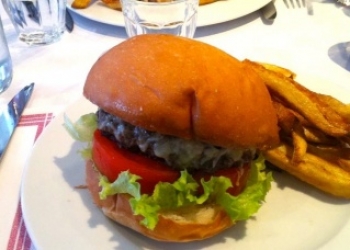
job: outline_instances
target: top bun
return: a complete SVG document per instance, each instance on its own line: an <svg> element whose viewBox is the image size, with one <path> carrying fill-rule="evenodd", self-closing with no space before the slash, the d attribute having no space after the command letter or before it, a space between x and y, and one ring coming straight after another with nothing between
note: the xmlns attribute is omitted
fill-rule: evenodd
<svg viewBox="0 0 350 250"><path fill-rule="evenodd" d="M277 144L279 140L278 134L277 119L268 90L260 77L248 66L230 55L214 47L204 43L183 37L163 34L153 34L136 36L123 42L106 52L93 66L87 77L84 89L84 95L93 103L110 113L136 126L142 127L148 130L179 137L198 140L218 146L233 148L247 148L254 147L264 149Z"/></svg>

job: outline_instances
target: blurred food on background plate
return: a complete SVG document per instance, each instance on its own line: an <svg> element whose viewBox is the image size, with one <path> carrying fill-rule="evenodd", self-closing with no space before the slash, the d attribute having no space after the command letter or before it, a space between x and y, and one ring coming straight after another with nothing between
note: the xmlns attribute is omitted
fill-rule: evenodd
<svg viewBox="0 0 350 250"><path fill-rule="evenodd" d="M82 9L86 8L90 5L91 1L92 0L74 0L72 4L71 5L72 8L77 9ZM119 10L121 10L121 5L120 0L101 0L102 3L108 7L112 9ZM199 4L202 5L209 4L217 1L219 0L199 0ZM151 0L148 2L166 2L169 0ZM149 0L145 0L147 1Z"/></svg>

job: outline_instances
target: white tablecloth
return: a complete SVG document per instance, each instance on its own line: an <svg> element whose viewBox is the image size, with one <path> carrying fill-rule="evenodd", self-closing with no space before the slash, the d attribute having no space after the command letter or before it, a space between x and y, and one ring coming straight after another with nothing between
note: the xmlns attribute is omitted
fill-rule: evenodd
<svg viewBox="0 0 350 250"><path fill-rule="evenodd" d="M31 99L25 110L23 118L0 165L0 249L25 249L31 246L30 242L23 242L25 229L21 226L19 200L21 177L26 160L30 156L32 146L36 138L51 119L80 97L85 78L91 66L103 52L126 39L125 30L121 27L116 27L95 22L74 14L75 27L72 33L65 33L61 41L51 45L38 47L29 47L16 40L15 32L9 19L1 7L1 16L9 43L14 66L14 77L10 88L0 96L0 106L4 106L21 88L31 82L35 82L35 89ZM293 70L297 73L308 74L340 86L350 92L350 10L339 5L332 1L311 1L311 9L303 8L288 9L282 0L277 0L276 5L278 13L276 20L272 23L268 23L261 19L259 12L255 12L239 19L197 29L195 39L211 44L222 49L240 59L248 58L253 60L274 63ZM20 242L24 246L17 246Z"/></svg>

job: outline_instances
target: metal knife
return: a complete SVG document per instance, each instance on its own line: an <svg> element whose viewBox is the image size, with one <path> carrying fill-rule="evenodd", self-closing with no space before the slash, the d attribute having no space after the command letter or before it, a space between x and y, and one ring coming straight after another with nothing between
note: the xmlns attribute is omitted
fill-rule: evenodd
<svg viewBox="0 0 350 250"><path fill-rule="evenodd" d="M260 9L261 14L264 19L268 21L273 21L277 16L277 12L276 8L274 4L274 1L272 1Z"/></svg>
<svg viewBox="0 0 350 250"><path fill-rule="evenodd" d="M67 8L66 10L66 16L65 23L66 29L68 32L72 32L74 27L74 22L72 17L69 11L68 10Z"/></svg>
<svg viewBox="0 0 350 250"><path fill-rule="evenodd" d="M24 109L31 96L34 87L34 83L31 83L23 88L20 92L16 94L8 104L3 111L0 111L0 161L9 143L11 138L14 131L17 126Z"/></svg>

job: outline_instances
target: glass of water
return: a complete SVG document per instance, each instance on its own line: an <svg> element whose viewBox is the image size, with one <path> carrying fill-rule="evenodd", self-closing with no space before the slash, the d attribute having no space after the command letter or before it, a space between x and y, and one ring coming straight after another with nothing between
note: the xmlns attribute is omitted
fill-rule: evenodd
<svg viewBox="0 0 350 250"><path fill-rule="evenodd" d="M59 41L65 29L65 22L66 0L1 0L8 6L4 6L8 13L19 35L19 39L29 45L44 45Z"/></svg>
<svg viewBox="0 0 350 250"><path fill-rule="evenodd" d="M164 33L188 37L193 38L196 29L196 25L199 0L160 0L163 2L150 2L146 0L122 0L122 9L124 17L126 31L129 37L141 34Z"/></svg>
<svg viewBox="0 0 350 250"><path fill-rule="evenodd" d="M12 78L13 71L12 70L12 62L8 46L4 32L1 20L1 16L0 18L0 93L4 92L10 85Z"/></svg>

